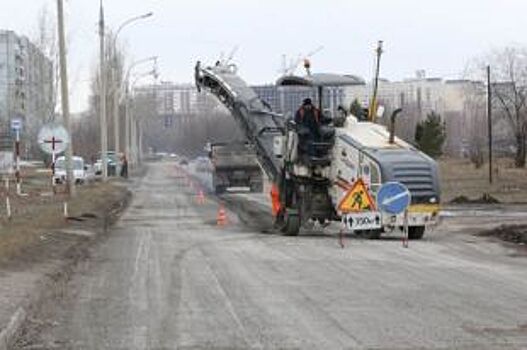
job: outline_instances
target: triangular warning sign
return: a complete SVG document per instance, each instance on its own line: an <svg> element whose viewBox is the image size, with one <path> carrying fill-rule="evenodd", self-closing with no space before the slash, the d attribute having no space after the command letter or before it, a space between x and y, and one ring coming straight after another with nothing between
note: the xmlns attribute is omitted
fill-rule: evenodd
<svg viewBox="0 0 527 350"><path fill-rule="evenodd" d="M372 198L365 184L360 177L353 185L340 202L338 206L338 210L344 213L367 211L372 211L376 210L375 203Z"/></svg>

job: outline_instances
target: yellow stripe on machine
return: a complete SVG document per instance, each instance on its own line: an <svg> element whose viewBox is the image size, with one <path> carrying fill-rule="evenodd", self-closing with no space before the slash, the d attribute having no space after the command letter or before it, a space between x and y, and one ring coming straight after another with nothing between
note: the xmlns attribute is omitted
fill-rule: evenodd
<svg viewBox="0 0 527 350"><path fill-rule="evenodd" d="M410 213L438 213L440 209L440 205L438 204L417 204L413 205L410 205L408 209L409 214Z"/></svg>

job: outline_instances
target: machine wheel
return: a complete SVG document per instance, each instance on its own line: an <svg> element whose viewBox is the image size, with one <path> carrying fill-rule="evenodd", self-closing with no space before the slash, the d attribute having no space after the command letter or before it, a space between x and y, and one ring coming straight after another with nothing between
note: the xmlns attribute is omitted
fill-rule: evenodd
<svg viewBox="0 0 527 350"><path fill-rule="evenodd" d="M370 240L376 240L380 239L382 231L383 230L378 229L376 230L362 230L358 232L358 235L362 238Z"/></svg>
<svg viewBox="0 0 527 350"><path fill-rule="evenodd" d="M301 223L298 195L294 186L291 180L285 180L285 169L282 173L282 182L280 186L280 192L281 208L277 214L276 212L275 223L275 228L279 230L284 236L296 236L299 234Z"/></svg>
<svg viewBox="0 0 527 350"><path fill-rule="evenodd" d="M300 229L300 219L298 215L295 215L289 216L286 214L284 218L283 227L282 225L281 232L282 232L284 236L298 236Z"/></svg>
<svg viewBox="0 0 527 350"><path fill-rule="evenodd" d="M279 212L275 218L274 225L275 229L279 230L284 236L298 236L300 229L300 217L297 215L287 215L287 209Z"/></svg>
<svg viewBox="0 0 527 350"><path fill-rule="evenodd" d="M425 226L415 226L411 227L408 227L408 239L411 240L419 240L423 238L425 231Z"/></svg>

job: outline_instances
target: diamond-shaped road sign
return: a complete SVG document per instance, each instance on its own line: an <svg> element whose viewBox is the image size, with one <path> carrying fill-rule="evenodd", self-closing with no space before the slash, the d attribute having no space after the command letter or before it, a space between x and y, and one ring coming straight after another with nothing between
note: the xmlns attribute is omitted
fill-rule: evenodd
<svg viewBox="0 0 527 350"><path fill-rule="evenodd" d="M353 185L338 205L338 209L343 213L359 212L368 211L372 211L376 210L375 203L370 194L363 180L360 177Z"/></svg>

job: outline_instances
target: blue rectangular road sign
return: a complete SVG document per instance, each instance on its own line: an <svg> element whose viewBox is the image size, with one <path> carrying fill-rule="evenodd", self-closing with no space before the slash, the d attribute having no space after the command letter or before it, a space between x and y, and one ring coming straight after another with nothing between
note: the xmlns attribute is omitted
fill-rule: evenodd
<svg viewBox="0 0 527 350"><path fill-rule="evenodd" d="M16 131L20 131L22 128L23 122L22 124L22 119L18 118L15 118L11 119L11 130Z"/></svg>

